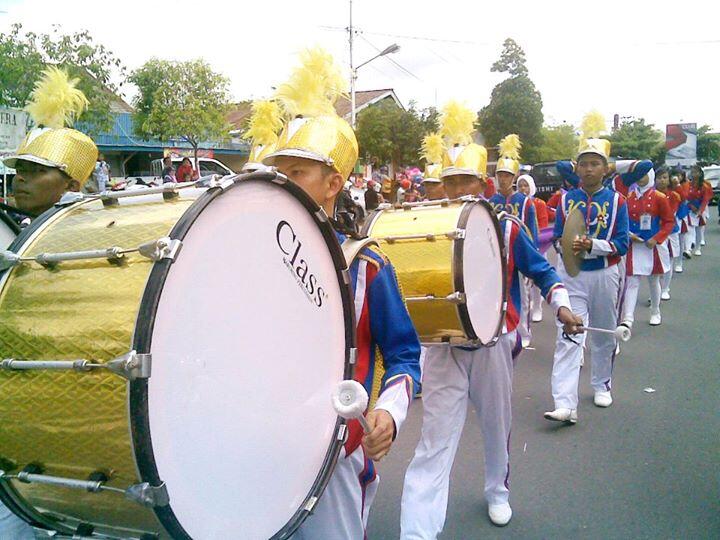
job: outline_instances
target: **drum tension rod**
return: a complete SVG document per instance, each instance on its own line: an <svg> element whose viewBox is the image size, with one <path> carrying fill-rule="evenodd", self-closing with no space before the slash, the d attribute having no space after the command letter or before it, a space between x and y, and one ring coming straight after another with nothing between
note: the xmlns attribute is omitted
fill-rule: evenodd
<svg viewBox="0 0 720 540"><path fill-rule="evenodd" d="M71 370L79 372L86 372L98 369L106 369L131 381L140 378L150 378L151 372L152 354L139 354L134 350L105 363L94 363L88 360L60 360L36 361L30 360L6 359L0 360L0 370L16 371L53 370Z"/></svg>
<svg viewBox="0 0 720 540"><path fill-rule="evenodd" d="M402 235L383 237L380 239L390 244L394 243L401 240L414 240L423 239L427 241L434 241L439 237L444 237L452 240L465 238L465 229L456 229L447 233L435 234L430 233L426 234Z"/></svg>
<svg viewBox="0 0 720 540"><path fill-rule="evenodd" d="M135 248L123 248L115 246L101 249L81 251L52 253L43 253L30 257L22 257L11 251L4 250L0 252L0 270L4 270L24 263L35 262L47 268L55 268L60 262L67 261L97 259L106 259L111 262L116 263L122 260L128 253L137 253L154 261L165 259L175 260L182 246L182 241L167 237L163 237L143 244Z"/></svg>
<svg viewBox="0 0 720 540"><path fill-rule="evenodd" d="M132 485L125 489L106 486L103 480L82 480L38 474L22 471L13 476L0 470L0 481L15 480L29 484L39 484L85 490L92 493L96 493L105 491L124 494L127 499L148 507L168 506L169 498L164 482L159 486L152 486L146 482Z"/></svg>
<svg viewBox="0 0 720 540"><path fill-rule="evenodd" d="M444 297L440 296L431 295L427 295L422 297L409 297L405 298L405 302L412 302L435 301L446 301L455 304L464 304L466 301L466 294L461 292L455 292L451 294Z"/></svg>

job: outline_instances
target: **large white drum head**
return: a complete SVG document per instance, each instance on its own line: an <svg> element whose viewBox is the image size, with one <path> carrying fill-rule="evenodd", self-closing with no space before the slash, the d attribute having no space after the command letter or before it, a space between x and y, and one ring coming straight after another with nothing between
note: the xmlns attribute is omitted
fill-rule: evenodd
<svg viewBox="0 0 720 540"><path fill-rule="evenodd" d="M463 270L464 286L467 300L466 304L471 323L478 338L483 344L487 344L497 337L504 314L503 306L504 300L504 270L500 238L497 231L497 221L487 208L480 204L473 204L467 220L463 251Z"/></svg>
<svg viewBox="0 0 720 540"><path fill-rule="evenodd" d="M320 230L303 204L279 186L262 182L248 182L231 188L209 204L186 234L180 255L170 269L159 304L152 339L152 375L149 380L148 401L150 432L159 477L166 483L173 512L190 537L201 539L222 538L267 539L287 524L309 494L335 435L336 415L331 404L331 392L343 378L346 350L343 303L336 268Z"/></svg>
<svg viewBox="0 0 720 540"><path fill-rule="evenodd" d="M13 229L11 229L10 225L4 221L4 215L3 218L0 218L0 249L7 249L10 244L14 241L17 235Z"/></svg>

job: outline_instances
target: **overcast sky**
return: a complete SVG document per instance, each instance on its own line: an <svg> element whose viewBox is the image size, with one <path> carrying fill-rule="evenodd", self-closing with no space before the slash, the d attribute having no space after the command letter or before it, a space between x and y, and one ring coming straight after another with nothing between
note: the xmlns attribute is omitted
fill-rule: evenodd
<svg viewBox="0 0 720 540"><path fill-rule="evenodd" d="M488 103L492 89L503 77L489 71L499 55L504 38L513 37L526 51L530 76L542 94L546 124L577 123L588 110L598 108L611 123L613 115L644 117L664 129L665 123L694 122L720 127L720 2L607 0L603 2L518 0L504 3L473 0L445 0L441 2L394 0L354 0L354 22L361 33L356 40L355 65L361 63L394 42L402 48L391 57L401 68L382 57L359 69L358 89L394 88L403 103L415 100L420 106L439 105L450 99L460 99L476 110ZM349 72L348 40L349 4L348 0L198 1L172 1L0 0L0 31L19 21L27 30L47 31L56 23L66 32L85 29L110 49L132 70L151 57L180 60L202 57L231 80L233 99L269 97L273 87L286 78L300 49L318 44L330 50ZM128 99L134 90L127 86Z"/></svg>

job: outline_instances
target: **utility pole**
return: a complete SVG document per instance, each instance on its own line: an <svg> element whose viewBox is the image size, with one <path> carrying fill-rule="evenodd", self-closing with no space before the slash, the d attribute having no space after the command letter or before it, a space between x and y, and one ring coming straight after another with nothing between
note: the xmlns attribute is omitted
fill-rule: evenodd
<svg viewBox="0 0 720 540"><path fill-rule="evenodd" d="M353 50L354 32L352 14L353 16L353 0L349 0L349 25L348 29L349 33L349 51L350 57L351 87L351 125L354 130L356 127L356 98L355 94L356 72L353 59Z"/></svg>

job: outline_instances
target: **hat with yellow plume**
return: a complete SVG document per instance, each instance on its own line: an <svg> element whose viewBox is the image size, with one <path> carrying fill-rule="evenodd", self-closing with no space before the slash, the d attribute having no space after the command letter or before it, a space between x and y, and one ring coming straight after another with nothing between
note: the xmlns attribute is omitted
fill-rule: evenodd
<svg viewBox="0 0 720 540"><path fill-rule="evenodd" d="M519 152L522 145L518 135L514 134L509 134L502 139L498 144L500 156L497 163L496 173L502 171L510 173L514 175L518 173L520 165L520 156Z"/></svg>
<svg viewBox="0 0 720 540"><path fill-rule="evenodd" d="M247 131L244 134L244 138L252 140L252 145L248 161L243 167L243 171L249 171L261 169L265 167L262 163L262 159L274 151L278 140L278 133L283 126L281 111L279 106L275 101L267 100L259 100L252 103L252 113Z"/></svg>
<svg viewBox="0 0 720 540"><path fill-rule="evenodd" d="M82 185L89 177L94 169L98 154L98 149L94 143L87 135L65 126L72 124L88 106L88 101L82 92L75 87L77 79L69 80L65 71L52 67L44 71L43 76L36 85L26 109L35 123L35 128L29 132L15 154L3 160L6 166L15 168L18 160L28 161L59 169Z"/></svg>
<svg viewBox="0 0 720 540"><path fill-rule="evenodd" d="M607 160L610 155L611 149L611 143L608 139L599 138L601 134L607 131L604 116L599 112L595 110L585 115L581 124L581 136L577 158L584 154L593 153L599 155Z"/></svg>
<svg viewBox="0 0 720 540"><path fill-rule="evenodd" d="M285 156L298 157L324 163L339 172L344 178L348 178L354 167L358 157L358 146L354 131L347 122L339 117L334 108L334 104L338 97L343 94L347 84L331 55L323 50L318 48L306 50L301 54L301 64L292 74L287 82L279 86L276 92L275 99L282 107L289 120L279 137L275 151L264 158L262 163L273 166L277 157Z"/></svg>
<svg viewBox="0 0 720 540"><path fill-rule="evenodd" d="M462 174L472 175L482 179L486 173L487 163L487 152L484 147L472 142L472 135L477 114L459 102L451 101L443 109L440 121L441 128L440 132L446 143L446 150L443 157L443 167L441 178L453 175Z"/></svg>
<svg viewBox="0 0 720 540"><path fill-rule="evenodd" d="M424 182L439 182L442 174L442 165L443 155L445 151L445 145L442 136L438 133L431 133L424 137L421 150L421 156L426 162L424 177Z"/></svg>

